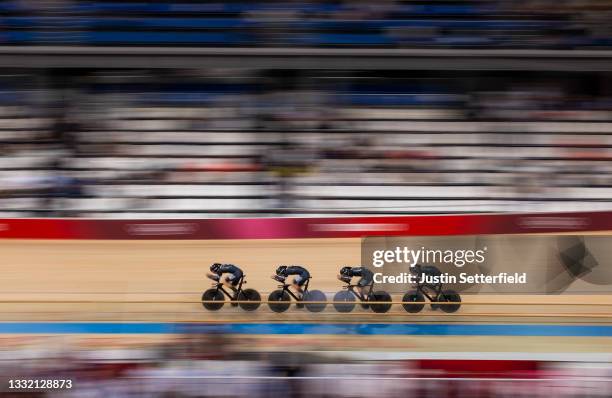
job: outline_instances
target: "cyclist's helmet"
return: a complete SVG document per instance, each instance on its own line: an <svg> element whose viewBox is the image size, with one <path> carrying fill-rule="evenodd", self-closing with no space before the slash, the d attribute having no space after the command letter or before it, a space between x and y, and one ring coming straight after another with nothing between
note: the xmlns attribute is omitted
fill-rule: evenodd
<svg viewBox="0 0 612 398"><path fill-rule="evenodd" d="M219 263L215 263L210 266L210 271L214 273L217 273L221 267L221 264Z"/></svg>
<svg viewBox="0 0 612 398"><path fill-rule="evenodd" d="M341 268L340 273L341 275L345 276L349 276L350 272L352 268L353 267L344 266L346 267Z"/></svg>
<svg viewBox="0 0 612 398"><path fill-rule="evenodd" d="M422 268L420 264L416 264L412 267L411 268L411 273L418 275L422 273Z"/></svg>
<svg viewBox="0 0 612 398"><path fill-rule="evenodd" d="M276 274L279 275L283 275L287 268L288 267L284 265L280 265L276 270Z"/></svg>

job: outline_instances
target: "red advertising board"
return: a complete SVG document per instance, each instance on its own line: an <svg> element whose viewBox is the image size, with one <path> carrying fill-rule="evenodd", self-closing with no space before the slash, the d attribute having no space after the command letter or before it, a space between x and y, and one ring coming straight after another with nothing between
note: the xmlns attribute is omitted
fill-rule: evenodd
<svg viewBox="0 0 612 398"><path fill-rule="evenodd" d="M580 213L554 213L463 215L317 218L264 218L121 220L81 219L0 219L0 239L210 239L272 239L389 236L502 234L597 231L612 230L612 212L584 212Z"/></svg>

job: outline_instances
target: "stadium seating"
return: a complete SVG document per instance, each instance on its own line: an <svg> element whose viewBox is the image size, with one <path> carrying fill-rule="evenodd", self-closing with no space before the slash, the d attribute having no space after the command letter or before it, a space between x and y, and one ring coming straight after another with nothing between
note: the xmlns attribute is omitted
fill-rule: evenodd
<svg viewBox="0 0 612 398"><path fill-rule="evenodd" d="M34 44L156 46L258 46L401 47L454 47L559 48L608 47L612 45L612 37L607 34L605 14L610 12L610 2L539 2L535 5L525 2L503 2L487 0L399 1L361 2L349 1L262 1L252 2L225 0L213 3L184 0L174 2L166 0L150 1L116 1L109 0L87 1L33 2L14 0L0 1L0 20L4 28L0 38L1 43L13 45Z"/></svg>
<svg viewBox="0 0 612 398"><path fill-rule="evenodd" d="M308 215L531 211L611 210L612 206L612 168L609 161L612 144L612 120L606 98L557 99L556 105L537 106L537 102L512 103L513 90L495 92L497 102L491 100L487 109L478 108L476 98L487 93L462 91L442 83L415 85L410 77L391 85L384 79L341 79L344 83L313 91L292 89L264 90L255 84L256 79L199 78L187 85L185 78L160 84L143 74L142 83L126 84L107 83L104 76L81 88L77 101L63 111L75 118L66 122L79 125L58 130L58 109L41 107L35 91L6 83L0 102L0 207L2 216L54 215L104 217L174 217L295 214Z"/></svg>

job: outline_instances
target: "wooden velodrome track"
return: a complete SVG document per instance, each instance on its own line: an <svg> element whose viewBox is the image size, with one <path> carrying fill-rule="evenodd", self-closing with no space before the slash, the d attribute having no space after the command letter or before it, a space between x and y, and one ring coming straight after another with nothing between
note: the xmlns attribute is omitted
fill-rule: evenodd
<svg viewBox="0 0 612 398"><path fill-rule="evenodd" d="M377 314L358 308L350 314L339 314L331 308L317 315L295 307L283 314L274 314L264 305L257 311L251 313L227 306L218 312L207 312L199 302L201 293L212 284L204 277L210 263L217 262L237 263L244 268L249 287L260 290L263 300L278 284L269 278L279 264L306 264L313 275L311 286L331 294L341 287L335 276L340 266L360 264L360 239L304 239L300 240L163 241L126 241L0 240L3 266L0 282L0 321L112 321L199 322L264 322L285 321L332 322L481 322L548 323L595 323L612 324L612 295L566 295L558 296L492 295L464 296L465 304L458 313L450 315L432 311L427 307L421 314L409 314L396 304L388 314ZM499 303L506 302L514 305L490 305L491 302Z"/></svg>

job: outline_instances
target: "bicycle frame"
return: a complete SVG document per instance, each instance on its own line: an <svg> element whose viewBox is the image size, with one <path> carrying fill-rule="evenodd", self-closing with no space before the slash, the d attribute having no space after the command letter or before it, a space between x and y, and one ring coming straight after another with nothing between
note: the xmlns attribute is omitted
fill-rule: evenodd
<svg viewBox="0 0 612 398"><path fill-rule="evenodd" d="M354 289L360 287L356 284L352 284L348 283L343 288L349 291L357 298L362 302L367 301L366 296L363 295L359 292ZM372 292L374 284L374 281L369 284L365 286L370 288L369 289L367 294L367 297L371 297Z"/></svg>
<svg viewBox="0 0 612 398"><path fill-rule="evenodd" d="M290 288L291 284L283 284L277 286L289 294L294 300L298 301L302 301L302 299L298 297L292 292ZM308 278L305 283L303 288L304 294L308 291L309 282L311 278Z"/></svg>
<svg viewBox="0 0 612 398"><path fill-rule="evenodd" d="M243 274L240 279L236 291L231 293L226 290L223 285L224 285L223 282L217 282L214 284L216 289L221 292L231 300L236 300L238 296L238 295L242 290L242 286L244 282L244 279L246 275Z"/></svg>
<svg viewBox="0 0 612 398"><path fill-rule="evenodd" d="M427 284L423 284L417 283L416 287L418 291L422 294L430 301L438 301L440 295L442 290L442 284L440 283L435 286L435 287ZM432 292L432 295L428 294Z"/></svg>

